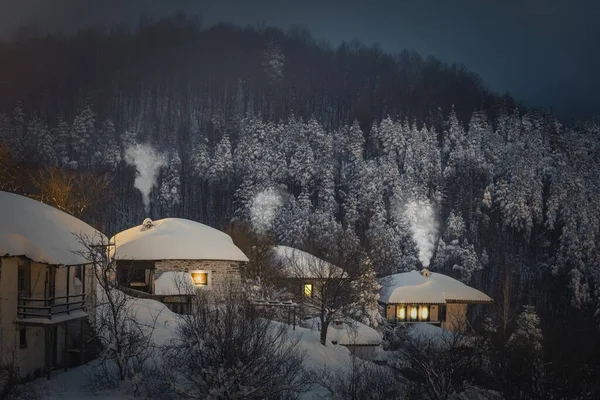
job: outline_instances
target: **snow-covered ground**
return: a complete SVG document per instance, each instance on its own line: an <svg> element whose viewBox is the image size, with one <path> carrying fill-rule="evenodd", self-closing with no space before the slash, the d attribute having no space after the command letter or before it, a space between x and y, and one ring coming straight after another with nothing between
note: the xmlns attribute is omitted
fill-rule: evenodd
<svg viewBox="0 0 600 400"><path fill-rule="evenodd" d="M328 341L335 342L340 345L380 345L382 342L382 335L374 329L358 321L343 321L340 325L330 324L328 328L327 337ZM320 323L320 319L316 317L304 319L301 323L302 326L309 329L319 331Z"/></svg>
<svg viewBox="0 0 600 400"><path fill-rule="evenodd" d="M121 390L109 391L94 394L89 386L89 376L93 362L88 365L75 368L65 372L54 372L51 381L41 379L35 382L41 386L48 399L56 400L95 399L127 399L131 398ZM288 325L291 336L298 339L299 348L305 353L305 367L316 369L327 368L331 370L337 370L349 367L351 354L345 346L329 344L325 347L320 344L318 331L297 326L295 331ZM161 303L153 300L129 298L128 308L136 318L139 323L147 325L154 325L152 340L157 345L163 345L174 335L181 317L171 311ZM311 399L320 393L320 388L315 388L309 392L304 394L303 398Z"/></svg>

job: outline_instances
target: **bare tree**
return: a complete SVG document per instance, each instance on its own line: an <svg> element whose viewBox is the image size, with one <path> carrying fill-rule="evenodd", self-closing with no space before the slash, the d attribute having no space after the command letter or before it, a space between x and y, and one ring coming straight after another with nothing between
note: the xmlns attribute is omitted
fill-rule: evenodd
<svg viewBox="0 0 600 400"><path fill-rule="evenodd" d="M406 379L407 398L425 398L439 400L447 400L454 393L460 393L480 378L484 372L486 346L483 338L465 335L441 330L437 333L431 333L426 331L421 333L415 328L406 329L398 326L395 337L391 341L391 349L395 351L397 356L389 365L397 373L401 375ZM410 329L415 329L411 334Z"/></svg>
<svg viewBox="0 0 600 400"><path fill-rule="evenodd" d="M328 326L336 320L342 321L359 317L362 310L373 307L366 307L365 301L376 304L376 297L370 295L364 291L374 289L375 285L365 285L364 277L369 276L376 280L371 267L362 251L350 241L346 234L338 234L333 243L329 242L325 250L320 243L315 242L311 247L311 254L320 255L324 258L314 257L307 253L298 251L288 255L282 259L282 270L286 271L287 276L299 280L310 282L310 289L305 288L301 298L305 314L318 316L320 322L320 343L326 346Z"/></svg>
<svg viewBox="0 0 600 400"><path fill-rule="evenodd" d="M24 379L19 363L17 354L15 349L11 351L0 349L0 399L7 400L23 400L40 398L40 394L34 382L28 381Z"/></svg>
<svg viewBox="0 0 600 400"><path fill-rule="evenodd" d="M31 181L39 192L38 198L43 202L51 205L78 218L88 217L96 225L102 225L102 212L105 205L111 200L112 194L106 175L96 173L88 171L69 171L54 166L50 166L38 170L35 174L31 174Z"/></svg>
<svg viewBox="0 0 600 400"><path fill-rule="evenodd" d="M383 366L379 366L371 362L365 361L355 357L351 357L351 361L348 369L344 369L333 371L326 369L317 370L309 374L313 382L325 389L332 400L367 400L400 398L404 398L403 380L396 375L387 367Z"/></svg>
<svg viewBox="0 0 600 400"><path fill-rule="evenodd" d="M297 340L290 336L289 329L285 326L259 317L253 307L238 288L227 287L220 293L199 291L193 312L189 315L183 316L174 339L163 349L164 361L164 378L173 392L184 398L199 399L273 399L294 397L306 389L303 367L303 356L297 345Z"/></svg>
<svg viewBox="0 0 600 400"><path fill-rule="evenodd" d="M108 249L109 245L105 238L99 235L93 238L82 236L78 237L84 249L81 255L92 263L95 281L98 286L92 294L92 303L96 305L92 311L92 321L95 334L101 345L99 360L95 367L91 377L91 383L95 389L101 389L107 387L116 387L126 380L133 383L133 393L139 390L134 383L139 383L139 376L152 361L154 350L152 335L158 314L151 316L151 320L145 324L139 321L136 314L131 308L133 299L119 290L116 285L116 267L114 261L110 258Z"/></svg>

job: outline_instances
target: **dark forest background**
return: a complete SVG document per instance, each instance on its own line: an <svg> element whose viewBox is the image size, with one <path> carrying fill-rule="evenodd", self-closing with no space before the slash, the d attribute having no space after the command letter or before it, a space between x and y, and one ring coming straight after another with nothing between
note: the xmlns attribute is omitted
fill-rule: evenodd
<svg viewBox="0 0 600 400"><path fill-rule="evenodd" d="M96 27L69 35L21 35L0 43L0 139L3 143L0 188L38 196L46 201L57 203L47 183L57 179L73 190L91 191L98 204L78 208L78 215L110 235L142 222L143 218L184 217L222 228L234 218L250 221L252 202L258 192L277 192L282 200L269 234L279 243L302 248L309 237L325 237L341 230L357 238L380 275L422 267L403 208L410 201L431 204L438 212L439 232L431 268L451 275L492 295L502 327L509 330L521 305L534 305L541 319L549 375L559 397L597 391L600 354L598 323L600 312L600 128L598 121L581 121L566 125L551 115L522 107L508 95L499 96L486 89L477 75L463 68L407 51L394 55L353 41L335 48L315 40L300 28L286 32L265 26L244 28L223 24L205 29L197 19L178 16L157 21L145 21L133 32L117 27ZM122 160L126 149L134 143L151 144L165 157L150 198L150 212L145 211L140 192L134 187L135 169Z"/></svg>

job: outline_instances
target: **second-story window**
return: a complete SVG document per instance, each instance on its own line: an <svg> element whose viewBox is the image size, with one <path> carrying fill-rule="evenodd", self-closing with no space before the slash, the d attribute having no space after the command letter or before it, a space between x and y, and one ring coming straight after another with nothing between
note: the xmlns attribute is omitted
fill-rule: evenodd
<svg viewBox="0 0 600 400"><path fill-rule="evenodd" d="M19 263L18 272L18 295L21 297L30 297L30 262Z"/></svg>

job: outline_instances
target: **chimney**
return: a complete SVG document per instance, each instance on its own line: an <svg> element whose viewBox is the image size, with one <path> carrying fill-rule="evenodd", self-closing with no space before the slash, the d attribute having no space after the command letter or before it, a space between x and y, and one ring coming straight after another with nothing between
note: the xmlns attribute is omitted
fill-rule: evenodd
<svg viewBox="0 0 600 400"><path fill-rule="evenodd" d="M152 228L154 225L153 221L149 218L145 218L142 224L142 230L144 231Z"/></svg>

